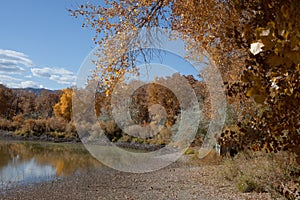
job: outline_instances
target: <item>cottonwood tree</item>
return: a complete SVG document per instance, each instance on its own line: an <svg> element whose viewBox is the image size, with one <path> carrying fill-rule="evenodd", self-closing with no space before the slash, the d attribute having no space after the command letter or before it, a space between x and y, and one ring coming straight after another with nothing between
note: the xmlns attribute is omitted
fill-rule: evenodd
<svg viewBox="0 0 300 200"><path fill-rule="evenodd" d="M244 71L240 81L244 87L237 83L230 89L235 92L237 88L247 96L255 101L257 110L252 116L250 121L243 124L242 131L246 133L244 140L245 143L251 141L251 148L258 150L265 149L269 152L289 149L295 151L300 155L300 109L299 105L300 99L300 95L299 91L300 85L300 24L299 20L300 16L300 2L296 0L272 0L270 1L257 1L239 2L236 7L238 12L244 17L241 20L241 25L238 30L244 43L248 44L250 50L244 66Z"/></svg>
<svg viewBox="0 0 300 200"><path fill-rule="evenodd" d="M130 37L130 35L137 35L142 28L155 27L155 26L172 29L179 33L175 37L183 39L186 43L190 58L197 60L203 48L206 49L216 63L223 76L223 80L227 82L239 78L242 69L236 66L243 61L246 54L244 50L246 46L238 46L233 41L236 27L239 21L239 13L234 10L232 2L210 1L171 1L158 0L154 1L107 1L105 6L89 4L80 6L78 10L70 10L73 16L84 16L86 23L82 26L89 26L95 29L96 34L94 40L99 45L101 54L96 63L97 67L95 78L98 78L101 88L104 88L108 97L113 90L115 84L123 78L125 72L135 73L135 58L146 52L129 51L140 46L140 41L138 37ZM240 100L235 100L234 98L231 103L235 103L239 106ZM211 72L207 77L215 76ZM207 101L206 107L210 107L209 101ZM216 117L210 113L208 117ZM151 52L146 54L151 56ZM152 36L149 35L150 41ZM190 36L187 39L186 35ZM236 106L237 110L240 107ZM209 72L208 70L203 73Z"/></svg>
<svg viewBox="0 0 300 200"><path fill-rule="evenodd" d="M54 105L53 109L54 113L57 118L62 118L69 122L71 121L72 113L72 99L73 91L71 88L67 88L62 90L62 94L58 103Z"/></svg>
<svg viewBox="0 0 300 200"><path fill-rule="evenodd" d="M8 118L12 117L11 114L11 103L13 96L13 91L5 86L1 84L0 85L0 109L1 117L10 119Z"/></svg>
<svg viewBox="0 0 300 200"><path fill-rule="evenodd" d="M107 89L107 92L111 91L115 82L119 81L123 75L130 67L134 67L134 58L139 52L128 52L138 46L139 41L137 37L130 38L127 34L131 33L136 34L144 27L164 27L180 32L177 36L183 39L187 35L201 45L197 49L193 48L194 56L199 56L199 53L200 47L206 49L217 63L220 67L224 76L223 80L233 80L239 73L239 68L229 66L238 64L237 63L243 55L238 48L234 48L233 37L229 34L234 34L234 26L238 21L238 17L234 11L230 2L224 2L211 0L207 1L193 1L189 0L181 1L168 0L136 1L125 0L123 1L106 1L104 6L91 4L81 5L79 9L69 10L76 17L82 14L86 21L83 26L92 27L96 33L94 40L99 46L101 50L101 60L98 61L98 75L101 74L100 80L103 87Z"/></svg>
<svg viewBox="0 0 300 200"><path fill-rule="evenodd" d="M224 81L228 86L228 98L237 110L246 111L241 114L250 113L248 118L242 118L241 128L243 144L261 150L275 151L283 149L291 149L299 144L299 45L299 1L295 0L227 1L209 0L205 1L189 0L178 1L170 0L145 0L139 1L124 0L120 1L105 1L105 5L97 5L91 4L81 5L78 9L70 10L73 16L83 16L85 20L83 26L92 27L96 34L94 40L100 47L101 57L97 65L96 74L100 75L101 87L105 88L108 96L116 83L123 78L124 73L129 71L134 72L134 58L138 52L127 53L139 45L137 38L130 40L129 33L136 32L145 27L163 27L178 31L177 37L183 38L190 50L190 58L197 58L202 48L206 49L218 66ZM186 40L186 34L190 39Z"/></svg>
<svg viewBox="0 0 300 200"><path fill-rule="evenodd" d="M54 92L46 90L44 90L36 97L35 102L35 111L38 118L50 118L54 116L53 109L54 105L58 103L60 94L59 96L58 92Z"/></svg>

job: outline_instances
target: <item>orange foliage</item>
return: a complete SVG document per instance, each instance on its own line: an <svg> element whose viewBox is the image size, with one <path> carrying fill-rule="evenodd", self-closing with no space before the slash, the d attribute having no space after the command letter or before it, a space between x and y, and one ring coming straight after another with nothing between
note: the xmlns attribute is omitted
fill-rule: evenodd
<svg viewBox="0 0 300 200"><path fill-rule="evenodd" d="M59 118L62 118L68 121L71 121L72 111L72 96L73 92L72 89L68 88L62 90L62 94L60 98L60 100L53 108L55 116Z"/></svg>

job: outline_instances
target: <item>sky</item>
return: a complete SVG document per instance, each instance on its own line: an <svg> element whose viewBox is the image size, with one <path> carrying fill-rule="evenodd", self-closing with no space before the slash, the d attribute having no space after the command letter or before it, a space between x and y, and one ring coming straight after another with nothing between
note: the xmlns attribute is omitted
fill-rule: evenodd
<svg viewBox="0 0 300 200"><path fill-rule="evenodd" d="M85 0L1 0L0 7L0 83L13 88L24 88L28 87L54 89L60 89L72 86L74 84L78 70L85 58L95 46L92 40L94 33L91 29L81 27L83 20L82 18L77 19L71 16L68 12L68 8L75 8Z"/></svg>
<svg viewBox="0 0 300 200"><path fill-rule="evenodd" d="M79 5L87 2L89 0L0 0L0 83L12 88L45 88L55 90L69 87L75 84L77 75L80 70L80 67L85 65L84 60L96 46L93 41L94 31L88 28L82 28L83 18L75 18L70 15L68 9L76 9ZM198 74L193 67L184 63L180 57L169 57L172 53L165 57L165 61L161 64L166 64L173 67L184 69L184 74ZM168 49L177 51L181 55L184 49L182 41L178 42L166 43ZM161 74L162 70L156 70L156 74ZM100 0L93 3L104 3ZM187 69L192 69L192 72Z"/></svg>

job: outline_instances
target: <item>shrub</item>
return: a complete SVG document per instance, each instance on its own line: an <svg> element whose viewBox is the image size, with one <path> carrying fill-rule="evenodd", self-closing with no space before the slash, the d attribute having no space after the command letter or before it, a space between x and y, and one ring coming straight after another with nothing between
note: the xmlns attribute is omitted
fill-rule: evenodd
<svg viewBox="0 0 300 200"><path fill-rule="evenodd" d="M264 192L264 187L259 184L252 176L240 176L237 178L237 182L236 185L239 191L240 191L244 193L253 192L253 191L258 192Z"/></svg>
<svg viewBox="0 0 300 200"><path fill-rule="evenodd" d="M15 129L16 128L12 126L12 121L8 120L9 119L0 118L0 130L10 131L14 131Z"/></svg>
<svg viewBox="0 0 300 200"><path fill-rule="evenodd" d="M244 192L268 192L274 195L278 195L278 185L284 185L291 182L299 181L299 175L300 167L297 163L294 154L288 152L270 153L268 154L260 152L254 152L246 151L242 153L239 153L236 157L232 158L224 158L223 163L223 168L220 174L222 177L234 183L239 191Z"/></svg>
<svg viewBox="0 0 300 200"><path fill-rule="evenodd" d="M49 132L65 132L67 123L65 120L55 118L51 118L47 120L47 125L46 125L48 128Z"/></svg>
<svg viewBox="0 0 300 200"><path fill-rule="evenodd" d="M13 131L18 130L21 128L24 122L24 118L23 114L18 114L20 115L17 115L12 118L11 128Z"/></svg>
<svg viewBox="0 0 300 200"><path fill-rule="evenodd" d="M35 135L39 136L40 135L47 132L47 121L44 119L41 119L33 121L35 122L35 124L33 128L33 133L34 131Z"/></svg>
<svg viewBox="0 0 300 200"><path fill-rule="evenodd" d="M65 128L65 132L69 134L73 134L76 133L76 128L74 123L73 122L69 122L69 124L68 122Z"/></svg>
<svg viewBox="0 0 300 200"><path fill-rule="evenodd" d="M110 141L114 141L120 139L122 137L122 133L120 128L117 125L114 120L105 120L107 121L103 121L99 122L100 124L101 129L103 130L105 135L109 138Z"/></svg>
<svg viewBox="0 0 300 200"><path fill-rule="evenodd" d="M22 135L26 133L28 134L32 134L35 127L35 120L31 119L26 119L28 120L25 120L23 125L20 131L20 132Z"/></svg>
<svg viewBox="0 0 300 200"><path fill-rule="evenodd" d="M170 143L171 141L172 133L170 129L165 127L163 127L158 134L157 134L150 139L148 139L148 140L150 144L165 145Z"/></svg>

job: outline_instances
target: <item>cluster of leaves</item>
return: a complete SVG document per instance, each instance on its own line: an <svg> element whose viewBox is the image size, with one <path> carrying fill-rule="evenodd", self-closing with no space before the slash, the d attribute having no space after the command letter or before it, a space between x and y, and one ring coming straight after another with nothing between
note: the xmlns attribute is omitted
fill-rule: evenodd
<svg viewBox="0 0 300 200"><path fill-rule="evenodd" d="M60 118L60 117L64 119L69 122L71 121L72 113L72 99L73 91L71 88L67 88L62 90L62 94L58 103L53 106L54 113L56 117Z"/></svg>
<svg viewBox="0 0 300 200"><path fill-rule="evenodd" d="M299 119L300 115L299 103L300 99L299 91L300 87L300 24L298 20L300 16L299 7L299 2L291 0L285 1L276 0L272 1L253 1L242 3L238 3L236 7L244 17L243 22L239 30L245 42L254 46L260 45L262 48L255 52L248 51L248 58L246 59L244 71L240 81L241 84L237 84L230 88L229 92L241 93L250 98L255 102L255 109L251 116L250 120L245 120L240 125L242 132L246 133L243 142L245 144L250 144L250 148L257 150L264 149L269 152L289 149L294 151L300 144L300 135L299 133L300 123Z"/></svg>
<svg viewBox="0 0 300 200"><path fill-rule="evenodd" d="M69 10L74 17L83 16L86 22L83 26L95 29L95 42L99 44L99 60L96 61L98 68L95 73L95 79L99 80L101 88L105 89L108 95L112 91L115 84L123 77L124 73L134 69L135 64L135 58L142 54L151 57L151 52L144 52L144 50L131 52L131 50L143 47L142 39L136 37L141 28L158 26L159 27L172 29L179 33L173 37L180 37L186 42L187 46L190 50L189 57L198 59L199 53L203 53L202 48L206 49L219 67L225 82L236 80L241 73L242 69L236 66L243 62L245 54L243 50L247 47L239 48L234 41L237 36L237 26L239 22L238 12L234 9L234 4L230 1L215 1L213 0L200 2L191 0L181 1L163 0L141 1L105 1L105 5L88 4L82 5L77 9ZM150 42L155 41L156 34L145 35ZM239 101L232 98L231 101L239 105ZM213 77L214 73L209 75ZM190 36L187 39L186 35Z"/></svg>
<svg viewBox="0 0 300 200"><path fill-rule="evenodd" d="M122 77L126 70L134 69L134 58L138 52L127 53L131 50L142 46L139 39L134 37L141 28L157 26L179 31L177 37L181 37L185 41L190 52L189 57L196 60L202 47L206 49L218 66L227 87L228 99L239 115L239 145L259 150L265 149L269 152L281 150L293 149L299 145L300 131L299 112L299 71L300 61L299 50L300 46L299 39L299 1L295 0L231 1L225 1L209 0L205 1L187 0L180 1L170 0L131 1L127 0L121 1L105 1L105 5L96 6L92 4L82 5L78 9L69 11L76 17L80 15L84 16L87 23L83 26L89 26L95 29L96 35L94 39L100 46L101 58L96 76L101 74L102 87L109 93L114 86ZM190 39L185 39L187 34Z"/></svg>
<svg viewBox="0 0 300 200"><path fill-rule="evenodd" d="M115 83L119 82L125 72L135 73L134 59L140 52L129 52L139 46L139 42L135 37L140 28L160 25L160 19L164 19L166 21L169 11L171 5L171 1L147 1L149 0L137 1L126 0L121 2L115 1L105 1L106 6L99 6L91 4L82 5L77 9L69 11L74 17L84 16L86 23L83 24L84 27L92 27L95 31L94 41L99 45L99 50L102 54L96 62L97 66L97 73L94 78L99 80L99 86L105 90L108 96L113 90ZM101 39L98 38L101 34Z"/></svg>

